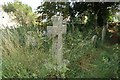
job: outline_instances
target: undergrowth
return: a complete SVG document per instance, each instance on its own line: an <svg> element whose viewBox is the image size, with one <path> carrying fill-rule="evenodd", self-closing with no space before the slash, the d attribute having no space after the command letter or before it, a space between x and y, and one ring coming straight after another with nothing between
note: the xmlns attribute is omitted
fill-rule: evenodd
<svg viewBox="0 0 120 80"><path fill-rule="evenodd" d="M2 33L2 77L5 78L39 78L37 77L44 78L50 77L54 78L57 76L55 71L51 69L47 69L50 68L50 65L46 67L46 64L52 63L51 54L51 38L50 40L47 36L43 36L42 33L37 30L27 29L23 27L16 29L6 29L1 31ZM66 78L117 78L119 77L118 74L119 73L118 68L119 58L118 58L120 50L120 45L113 45L109 46L106 44L101 44L100 40L98 43L99 43L97 48L94 48L92 44L91 43L91 39L92 35L90 33L86 33L87 36L82 36L84 35L80 32L78 31L74 33L68 33L64 35L64 48L63 46L64 54L64 59L68 60L70 62L67 64L67 68L64 72ZM26 35L28 31L31 31L33 36L36 37L37 43L35 46L31 45L31 46L26 45Z"/></svg>

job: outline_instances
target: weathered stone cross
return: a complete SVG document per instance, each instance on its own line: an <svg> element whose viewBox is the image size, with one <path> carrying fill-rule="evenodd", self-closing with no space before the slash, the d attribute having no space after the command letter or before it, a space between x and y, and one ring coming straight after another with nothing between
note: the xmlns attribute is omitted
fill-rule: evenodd
<svg viewBox="0 0 120 80"><path fill-rule="evenodd" d="M66 32L66 27L67 26L63 25L62 26L63 18L62 16L52 16L51 21L52 19L53 25L54 26L48 26L47 29L47 35L51 37L52 37L53 42L52 45L52 49L53 57L56 61L56 64L59 66L63 64L63 60L62 62L63 58L63 54L62 49L63 45L62 38L62 34L65 34Z"/></svg>

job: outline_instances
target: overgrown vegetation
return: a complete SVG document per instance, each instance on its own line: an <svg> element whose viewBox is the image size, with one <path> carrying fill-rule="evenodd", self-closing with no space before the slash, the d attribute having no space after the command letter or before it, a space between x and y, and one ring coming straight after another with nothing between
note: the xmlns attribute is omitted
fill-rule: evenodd
<svg viewBox="0 0 120 80"><path fill-rule="evenodd" d="M25 38L25 35L19 34L21 33L25 34L27 30L22 30L22 28L19 28L17 29L10 30L10 29L3 30L2 35L3 33L2 45L3 53L2 51L3 58L2 56L3 61L2 66L3 70L2 77L5 78L12 78L16 77L21 78L27 78L38 77L42 78L51 77L55 78L57 76L55 70L51 70L50 67L49 63L51 63L51 55L50 51L49 51L51 47L50 40L47 39L49 38L43 39L42 38L42 34L35 32L38 30L34 31L39 40L39 45L36 47L32 46L32 47L25 45L26 41L24 44L20 44L25 41L23 41L23 35ZM118 56L120 51L120 46L118 45L109 46L108 44L101 45L100 43L98 46L98 48L94 48L91 43L90 40L91 35L88 32L88 36L84 37L81 32L77 31L79 32L73 33L69 33L65 35L64 40L64 59L69 60L69 64L67 66L68 69L67 70L65 73L65 77L70 78L113 78L117 78L119 77L118 72L118 64L119 60ZM48 64L47 66L46 68L46 64ZM21 30L20 32L18 31ZM45 40L46 40L46 44L45 41Z"/></svg>
<svg viewBox="0 0 120 80"><path fill-rule="evenodd" d="M112 21L113 17L112 17L117 9L115 8L118 8L118 3L73 3L74 7L70 7L70 3L53 3L55 2L49 3L45 3L42 5L38 7L38 9L37 14L41 13L42 14L38 17L39 21L38 19L39 24L35 24L35 15L32 13L31 8L26 5L24 5L20 2L17 2L13 3L8 3L8 5L4 5L4 8L7 13L12 12L16 15L16 19L19 21L21 26L17 26L19 27L12 29L5 28L7 29L0 30L1 43L0 45L2 52L2 77L5 78L56 78L60 77L65 78L119 78L120 72L120 67L119 69L120 62L119 58L120 54L120 44L114 43L113 45L110 40L111 35L114 37L111 33L107 32L105 40L106 39L104 43L102 43L101 38L102 26L106 26L106 22L108 21ZM51 16L52 16L58 12L62 14L63 14L64 19L70 17L70 19L67 23L67 33L63 35L63 53L64 53L63 57L66 63L62 69L57 71L55 66L54 65L55 61L54 59L53 61L51 47L52 49L52 38L48 38L48 36L44 32L49 24L51 25L51 19L50 21ZM97 42L97 47L96 47L92 44L91 39L96 33L98 37ZM119 30L115 29L117 34L120 34ZM21 13L24 12L26 13L21 14L16 10L18 9ZM18 8L18 4L19 5L23 5L23 9L22 6ZM86 15L87 17L87 21L85 21ZM47 20L46 22L42 21L46 19ZM78 8L82 6L81 10ZM112 31L113 29L113 25L111 29ZM116 39L118 36L114 39L112 40L116 40ZM108 12L111 11L111 13Z"/></svg>

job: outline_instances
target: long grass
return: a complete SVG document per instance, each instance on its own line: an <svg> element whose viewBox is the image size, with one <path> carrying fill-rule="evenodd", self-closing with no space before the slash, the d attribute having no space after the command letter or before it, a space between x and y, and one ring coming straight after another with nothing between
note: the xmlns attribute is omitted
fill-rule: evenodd
<svg viewBox="0 0 120 80"><path fill-rule="evenodd" d="M57 76L55 71L50 67L49 63L52 63L51 54L51 43L49 39L45 35L43 38L42 33L40 33L37 29L37 28L33 30L33 29L28 28L24 27L19 27L21 28L13 29L6 29L1 31L2 33L1 42L2 54L2 77L5 78L38 78L38 77L42 78L53 77L53 78ZM101 45L99 41L99 44L97 48L94 48L90 42L92 34L86 33L87 36L83 36L83 35L81 32L71 33L68 32L65 36L64 34L64 48L63 46L64 52L64 59L69 60L69 62L67 65L68 70L64 71L65 77L70 78L117 78L119 77L118 72L118 64L119 60L118 56L120 51L120 46L118 45L108 46L107 44ZM29 46L26 44L27 42L26 36L29 31L31 31L33 36L34 36L37 41L37 45L35 46ZM47 63L47 67L46 65Z"/></svg>
<svg viewBox="0 0 120 80"><path fill-rule="evenodd" d="M41 47L43 47L42 43L42 39L41 34L39 34L35 31L31 31L36 33L35 36L38 37L38 43L40 43L36 46L30 46L26 44L27 42L26 36L27 30L26 30L19 28L17 29L7 29L2 31L2 58L3 60L2 65L3 69L2 67L3 72L2 74L3 78L11 78L15 77L22 78L37 77L41 76L39 77L43 77L47 74L44 74L43 70L44 66L44 64L48 58L49 54L45 53L43 48Z"/></svg>

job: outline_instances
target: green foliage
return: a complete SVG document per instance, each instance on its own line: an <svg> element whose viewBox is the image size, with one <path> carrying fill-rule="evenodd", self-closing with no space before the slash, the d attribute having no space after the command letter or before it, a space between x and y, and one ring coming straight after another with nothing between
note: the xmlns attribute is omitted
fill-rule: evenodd
<svg viewBox="0 0 120 80"><path fill-rule="evenodd" d="M40 30L43 29L41 30L46 30L46 26L48 26L52 25L51 18L52 16L58 13L63 14L61 15L65 18L68 17L69 13L69 3L67 2L44 2L42 5L38 6L36 12L39 16L38 16L36 21L38 22L38 25L40 25Z"/></svg>
<svg viewBox="0 0 120 80"><path fill-rule="evenodd" d="M36 15L32 12L32 8L26 4L21 3L23 2L15 1L14 3L10 3L10 2L6 4L5 4L2 6L4 11L11 14L14 14L15 18L13 19L16 20L19 24L24 25L30 25L32 24L30 23L35 24L35 19Z"/></svg>
<svg viewBox="0 0 120 80"><path fill-rule="evenodd" d="M45 59L46 61L48 56L49 58L49 54L46 54L43 49L41 34L37 34L37 32L33 30L32 31L32 32L36 32L35 35L39 38L38 42L39 40L39 45L38 47L34 47L30 48L30 46L27 46L26 43L25 38L26 38L25 34L31 29L26 29L26 27L22 26L20 28L14 29L10 29L2 30L2 49L3 53L2 51L3 57L2 55L3 59L2 57L3 60L2 65L3 74L2 72L2 77L5 78L16 78L14 77L23 78L31 78L40 77L38 76L44 77L46 76L48 72L47 71L44 67L43 64L44 66Z"/></svg>
<svg viewBox="0 0 120 80"><path fill-rule="evenodd" d="M39 13L43 13L41 14L43 15L39 16L39 20L43 19L41 20L46 19L50 19L51 17L52 16L56 14L58 13L56 12L62 13L65 18L69 13L68 10L69 12L68 8L69 9L68 5L69 7L69 3L65 2L67 3L63 2L44 2L40 7L39 5L36 12Z"/></svg>
<svg viewBox="0 0 120 80"><path fill-rule="evenodd" d="M94 30L91 30L93 29L88 27L92 27L92 23L88 20L88 23L81 29L86 31L81 31L81 32L76 30L75 32L70 33L69 30L71 28L68 28L68 31L66 35L64 35L64 58L69 61L69 62L70 63L61 65L63 67L58 70L55 69L56 65L54 65L55 60L52 59L51 54L51 48L52 40L50 39L46 36L41 36L43 35L39 32L37 27L29 26L30 27L22 26L20 28L14 29L9 29L3 30L3 36L4 36L2 45L3 49L3 75L1 75L5 78L12 77L29 78L34 77L34 78L38 77L42 77L44 78L49 77L56 78L54 77L58 77L77 78L106 78L110 77L112 78L116 78L120 77L118 75L119 71L118 66L119 61L118 56L120 49L119 50L120 46L118 45L113 46L109 46L106 44L101 44L100 40L99 42L98 40L98 47L96 48L93 47L91 43L91 38L94 34ZM25 38L28 31L30 31L32 32L32 36L36 37L38 40L38 46L36 47L27 46L26 43L26 38ZM75 22L79 24L78 20ZM91 16L88 17L92 18ZM84 29L88 28L87 30ZM71 26L72 25L68 26L71 27ZM82 25L78 26L81 27L81 26Z"/></svg>
<svg viewBox="0 0 120 80"><path fill-rule="evenodd" d="M31 7L27 5L20 3L22 2L15 1L14 3L10 3L3 5L3 9L8 13L13 12L16 17L15 19L23 26L21 26L15 29L9 29L1 30L2 34L2 53L3 61L2 65L3 70L2 77L5 78L17 78L15 77L24 78L54 78L58 77L67 78L118 78L120 73L119 70L119 59L120 45L109 45L108 43L102 44L101 43L100 38L98 39L97 43L97 48L94 48L92 42L91 44L91 39L94 34L96 34L95 29L94 27L100 25L98 26L103 26L107 20L112 21L114 15L113 15L116 11L118 7L118 3L83 3L77 2L73 3L73 7L70 6L70 3L56 2L46 2L40 6L38 8L37 13L41 14L38 18L38 22L40 22L40 27L37 28L34 24L35 19L35 15L32 11ZM41 29L41 31L46 28L47 25L52 25L51 21L50 20L51 16L55 15L58 12L62 14L64 18L70 16L70 22L66 25L68 25L67 30L67 34L63 35L64 39L64 45L63 50L64 56L63 64L58 68L60 69L56 69L56 62L57 61L52 58L52 53L51 49L52 45L52 39L48 37L40 32ZM26 38L29 34L37 40L37 45L35 46L31 45L27 45L27 40ZM88 17L87 23L83 24L85 15L86 16ZM101 37L101 33L100 32L97 37ZM48 20L45 23L44 20ZM99 33L101 30L101 27L100 29ZM76 16L74 15L79 14Z"/></svg>
<svg viewBox="0 0 120 80"><path fill-rule="evenodd" d="M119 70L118 72L118 66L119 68L118 64L119 60L118 56L119 52L118 53L120 47L119 45L115 46L108 46L107 44L101 45L97 45L101 47L96 48L93 48L90 42L90 39L89 38L85 39L82 39L81 35L78 31L78 34L74 34L74 36L70 36L73 34L68 34L67 37L65 52L65 53L64 57L70 61L69 65L67 66L70 70L66 72L66 77L69 78L111 78L109 77L114 78L112 77L116 78L120 77L118 75ZM87 35L89 36L89 32L88 35L86 32L86 36Z"/></svg>
<svg viewBox="0 0 120 80"><path fill-rule="evenodd" d="M108 3L104 2L98 3L99 2L95 3L94 2L92 3L88 3L76 2L70 3L72 2L45 2L40 6L38 7L36 12L38 13L36 14L40 14L40 15L37 20L44 28L45 29L46 27L45 26L51 25L51 19L50 21L51 16L55 15L58 12L62 14L64 18L66 18L70 17L70 22L67 24L71 27L68 27L68 30L72 30L70 31L73 32L77 30L78 28L81 31L87 30L93 28L95 31L95 28L99 26L100 27L104 27L102 26L106 25L107 21L113 21L113 17L118 10L118 8L119 2L112 2ZM85 21L85 17L87 17L87 21ZM46 20L46 22L42 22L45 20Z"/></svg>
<svg viewBox="0 0 120 80"><path fill-rule="evenodd" d="M2 79L2 58L0 54L0 79Z"/></svg>
<svg viewBox="0 0 120 80"><path fill-rule="evenodd" d="M115 14L116 11L118 11L118 8L119 2L113 2L107 3L105 2L101 3L103 2L99 3L98 2L96 3L88 3L76 2L72 5L75 6L71 9L70 9L72 13L71 14L72 18L73 17L77 14L76 13L80 14L78 15L85 14L85 11L89 11L87 12L91 14L91 15L95 15L92 17L96 20L93 22L97 23L95 22L97 21L98 26L102 26L105 25L106 22L109 16L112 14L112 15Z"/></svg>
<svg viewBox="0 0 120 80"><path fill-rule="evenodd" d="M64 36L64 59L69 61L61 66L63 67L58 70L57 71L54 64L54 60L52 59L51 50L51 39L50 39L46 37L43 38L42 35L37 33L37 30L31 30L35 35L39 38L39 43L38 47L34 47L30 48L30 47L24 44L22 47L19 41L20 40L21 40L26 32L30 31L30 29L26 29L25 27L20 27L20 29L10 30L9 29L3 30L2 34L4 34L2 45L3 53L2 51L3 56L3 60L2 66L3 70L2 77L5 78L13 78L17 77L22 78L39 78L37 77L44 78L50 78L60 77L60 76L64 78L109 78L118 78L119 69L118 66L119 60L118 55L119 57L120 46L118 45L109 46L106 44L101 45L99 41L99 43L97 48L92 47L91 41L90 41L92 36L91 31L90 31L86 33L82 33L78 31L74 33L69 33L69 32L65 35ZM46 44L42 42L44 42L45 40Z"/></svg>

